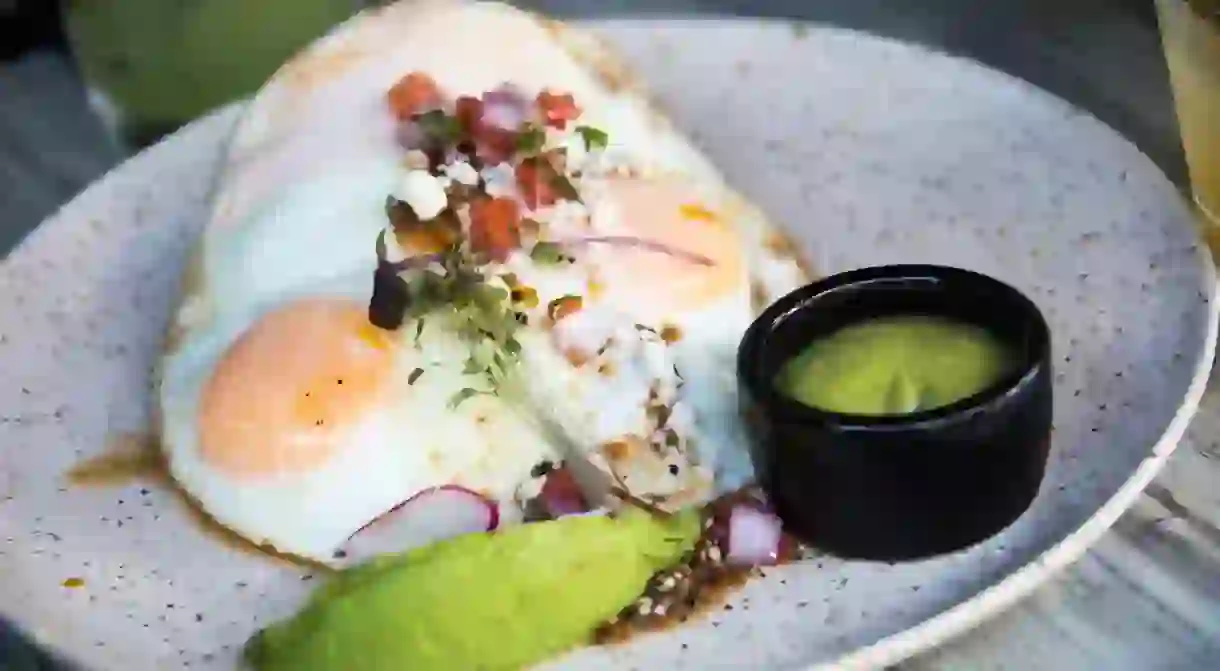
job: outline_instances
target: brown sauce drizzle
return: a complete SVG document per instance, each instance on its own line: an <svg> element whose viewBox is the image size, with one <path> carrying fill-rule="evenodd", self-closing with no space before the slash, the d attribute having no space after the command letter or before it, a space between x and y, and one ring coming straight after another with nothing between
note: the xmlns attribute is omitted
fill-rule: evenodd
<svg viewBox="0 0 1220 671"><path fill-rule="evenodd" d="M116 487L138 482L148 483L173 493L192 522L205 536L231 549L288 563L294 566L329 571L330 568L313 560L278 551L268 544L258 544L241 536L215 520L200 504L175 482L170 473L159 438L151 434L123 433L111 437L102 453L79 462L66 472L65 477L69 484L76 487Z"/></svg>
<svg viewBox="0 0 1220 671"><path fill-rule="evenodd" d="M762 574L763 567L733 566L724 563L727 547L727 518L736 505L757 505L761 500L759 491L752 486L725 495L707 505L703 512L703 533L690 553L678 564L656 573L648 582L641 596L614 618L597 629L593 637L593 644L604 645L621 643L641 634L664 630L677 626L722 605L732 592L746 584L751 577ZM777 566L800 559L802 551L800 544L786 533L780 545Z"/></svg>
<svg viewBox="0 0 1220 671"><path fill-rule="evenodd" d="M155 439L145 434L124 433L110 437L103 453L87 458L71 467L65 475L71 485L81 487L122 486L134 481L154 482L160 484L169 480L168 471L162 454Z"/></svg>

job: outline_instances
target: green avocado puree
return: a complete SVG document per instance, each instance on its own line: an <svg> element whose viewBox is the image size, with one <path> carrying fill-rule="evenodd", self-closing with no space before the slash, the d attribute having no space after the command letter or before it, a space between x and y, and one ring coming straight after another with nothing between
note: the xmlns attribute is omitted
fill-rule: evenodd
<svg viewBox="0 0 1220 671"><path fill-rule="evenodd" d="M246 658L255 669L294 671L372 671L480 669L517 669L538 663L588 641L595 629L638 598L652 574L676 563L692 548L701 530L697 512L690 511L663 520L632 508L618 517L582 516L516 526L494 532L467 535L401 554L385 556L339 574L315 592L301 613L256 635L246 647Z"/></svg>
<svg viewBox="0 0 1220 671"><path fill-rule="evenodd" d="M876 319L846 327L814 341L800 353L783 365L774 382L780 392L808 406L832 412L866 415L899 415L946 406L980 392L1013 370L1016 363L1009 348L989 332L979 327L942 318L918 316L896 316Z"/></svg>

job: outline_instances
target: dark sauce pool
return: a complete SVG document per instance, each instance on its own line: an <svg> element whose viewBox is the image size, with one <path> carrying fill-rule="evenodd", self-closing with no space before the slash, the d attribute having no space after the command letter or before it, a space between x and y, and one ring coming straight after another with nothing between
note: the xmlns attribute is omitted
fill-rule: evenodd
<svg viewBox="0 0 1220 671"><path fill-rule="evenodd" d="M702 514L703 532L692 551L678 564L657 573L648 582L642 595L615 618L599 627L594 634L594 643L600 645L624 642L639 634L664 630L682 624L711 610L722 607L733 591L745 585L752 577L761 576L766 568L794 562L802 557L806 550L795 538L785 532L782 536L774 560L766 565L745 566L728 563L728 521L733 508L744 505L766 510L767 504L760 489L750 486L725 495L706 505Z"/></svg>

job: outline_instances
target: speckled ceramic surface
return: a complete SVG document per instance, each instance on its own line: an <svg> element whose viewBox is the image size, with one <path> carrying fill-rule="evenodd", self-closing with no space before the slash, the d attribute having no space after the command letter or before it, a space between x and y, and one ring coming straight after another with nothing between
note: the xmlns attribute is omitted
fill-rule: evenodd
<svg viewBox="0 0 1220 671"><path fill-rule="evenodd" d="M897 566L817 560L771 572L704 621L618 648L586 650L556 662L556 668L784 668L884 665L950 636L1006 607L1084 551L1131 502L1173 449L1202 393L1216 334L1213 272L1199 250L1187 212L1173 188L1135 148L1089 117L1026 85L972 64L852 33L740 22L619 22L594 26L622 47L682 125L691 130L736 183L796 234L822 272L893 262L948 263L990 273L1027 291L1051 319L1057 349L1056 429L1048 478L1032 510L999 537L959 555ZM257 626L288 613L313 584L309 573L235 551L199 531L169 492L139 484L113 488L68 488L61 474L80 458L103 451L112 437L145 427L149 368L156 356L185 251L202 219L209 184L235 110L207 118L120 168L44 224L0 269L0 605L36 634L99 669L232 668L240 644Z"/></svg>

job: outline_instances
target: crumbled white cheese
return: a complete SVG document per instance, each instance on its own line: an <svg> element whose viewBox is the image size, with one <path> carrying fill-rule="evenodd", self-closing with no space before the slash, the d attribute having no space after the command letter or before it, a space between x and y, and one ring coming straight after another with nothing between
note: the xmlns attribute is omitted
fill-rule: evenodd
<svg viewBox="0 0 1220 671"><path fill-rule="evenodd" d="M479 179L479 174L468 162L459 160L448 165L444 168L446 176L459 183L468 186L477 186Z"/></svg>
<svg viewBox="0 0 1220 671"><path fill-rule="evenodd" d="M588 147L583 135L570 127L564 131L549 126L546 131L546 141L544 147L546 151L557 150L564 150L566 159L565 166L569 175L575 172L582 171L589 154Z"/></svg>
<svg viewBox="0 0 1220 671"><path fill-rule="evenodd" d="M481 174L486 184L485 189L488 195L495 197L514 197L517 193L516 177L513 167L507 163L501 163L484 168Z"/></svg>
<svg viewBox="0 0 1220 671"><path fill-rule="evenodd" d="M386 260L391 263L397 263L403 260L407 257L407 253L398 242L392 226L387 226L385 230L385 238Z"/></svg>
<svg viewBox="0 0 1220 671"><path fill-rule="evenodd" d="M404 165L411 170L427 170L429 166L429 160L426 154L420 150L416 149L408 151L404 159Z"/></svg>
<svg viewBox="0 0 1220 671"><path fill-rule="evenodd" d="M637 328L619 314L603 306L592 306L561 319L552 331L557 346L564 352L575 352L590 361L581 368L587 372L582 383L571 391L574 396L586 399L598 412L582 430L596 444L624 439L628 436L648 437L656 427L649 418L650 397L655 393L655 401L668 407L680 400L677 376L667 344L652 330ZM680 430L691 431L694 423L689 423Z"/></svg>
<svg viewBox="0 0 1220 671"><path fill-rule="evenodd" d="M412 170L406 174L394 194L397 199L407 203L418 217L422 220L428 220L435 217L447 207L448 200L443 182L425 170Z"/></svg>

